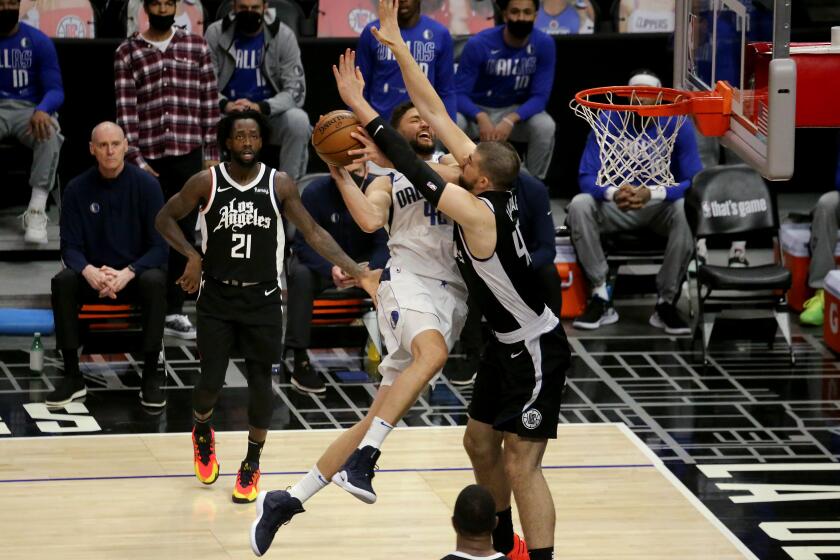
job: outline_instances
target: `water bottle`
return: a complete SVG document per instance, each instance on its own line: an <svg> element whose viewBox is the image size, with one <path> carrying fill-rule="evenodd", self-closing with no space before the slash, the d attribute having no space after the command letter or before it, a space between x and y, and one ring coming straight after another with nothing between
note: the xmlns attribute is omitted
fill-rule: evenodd
<svg viewBox="0 0 840 560"><path fill-rule="evenodd" d="M43 371L44 357L44 350L40 333L36 332L34 335L29 357L30 361L29 364L30 370L38 372Z"/></svg>

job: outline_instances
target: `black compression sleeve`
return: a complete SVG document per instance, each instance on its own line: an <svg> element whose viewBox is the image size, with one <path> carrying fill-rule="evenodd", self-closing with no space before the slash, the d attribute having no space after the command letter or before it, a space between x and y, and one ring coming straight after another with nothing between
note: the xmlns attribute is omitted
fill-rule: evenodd
<svg viewBox="0 0 840 560"><path fill-rule="evenodd" d="M407 141L388 123L380 115L366 125L366 129L377 145L393 164L395 169L403 173L411 183L432 205L437 206L446 185L445 181L424 161L417 156Z"/></svg>

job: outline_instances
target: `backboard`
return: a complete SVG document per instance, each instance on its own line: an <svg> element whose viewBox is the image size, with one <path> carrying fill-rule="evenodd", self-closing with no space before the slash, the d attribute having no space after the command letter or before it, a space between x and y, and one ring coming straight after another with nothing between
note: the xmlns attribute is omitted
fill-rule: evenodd
<svg viewBox="0 0 840 560"><path fill-rule="evenodd" d="M796 64L789 58L790 44L791 0L684 0L676 2L676 10L674 87L694 91L711 91L719 80L727 83L733 88L732 111L729 131L721 138L722 142L769 180L786 180L793 175L796 99Z"/></svg>

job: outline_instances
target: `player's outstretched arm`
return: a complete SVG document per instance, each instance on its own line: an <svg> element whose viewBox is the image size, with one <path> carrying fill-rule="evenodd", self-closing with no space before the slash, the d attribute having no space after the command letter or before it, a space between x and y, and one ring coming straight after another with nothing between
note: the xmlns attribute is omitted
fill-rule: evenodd
<svg viewBox="0 0 840 560"><path fill-rule="evenodd" d="M372 107L364 97L364 79L359 68L355 66L355 52L348 48L344 54L340 55L338 65L333 65L333 72L336 82L338 91L341 98L353 112L362 124L365 125L379 115Z"/></svg>
<svg viewBox="0 0 840 560"><path fill-rule="evenodd" d="M376 301L376 290L378 286L378 279L380 271L371 271L357 264L338 244L311 216L302 204L296 184L284 173L277 173L275 180L275 193L282 204L285 216L298 228L309 246L330 262L339 267L346 273L358 280L360 286Z"/></svg>
<svg viewBox="0 0 840 560"><path fill-rule="evenodd" d="M371 26L371 31L378 41L390 49L399 65L408 93L421 116L429 123L443 143L462 166L475 149L475 144L451 119L443 102L415 60L401 36L397 21L398 0L379 0L379 29Z"/></svg>
<svg viewBox="0 0 840 560"><path fill-rule="evenodd" d="M364 194L352 179L346 169L330 165L330 172L349 211L354 220L361 229L368 233L372 233L384 227L387 223L391 201L391 187L390 178L386 176L378 177L372 181Z"/></svg>
<svg viewBox="0 0 840 560"><path fill-rule="evenodd" d="M183 274L176 282L185 292L192 293L198 290L201 279L201 256L186 238L177 223L181 219L188 215L194 208L209 201L212 187L212 181L210 171L206 170L193 175L185 184L180 191L170 198L158 213L155 220L155 227L173 249L186 256L188 260Z"/></svg>

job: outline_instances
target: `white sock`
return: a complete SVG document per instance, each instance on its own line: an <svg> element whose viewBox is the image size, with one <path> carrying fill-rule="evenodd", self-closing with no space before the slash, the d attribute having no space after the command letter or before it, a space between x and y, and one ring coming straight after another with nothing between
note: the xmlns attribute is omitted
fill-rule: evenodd
<svg viewBox="0 0 840 560"><path fill-rule="evenodd" d="M373 419L371 426L365 435L365 436L357 448L360 449L366 446L372 446L377 449L380 449L385 439L393 428L393 426L378 416Z"/></svg>
<svg viewBox="0 0 840 560"><path fill-rule="evenodd" d="M289 490L290 495L298 499L303 503L329 484L329 481L325 479L317 467L315 465L310 471Z"/></svg>
<svg viewBox="0 0 840 560"><path fill-rule="evenodd" d="M30 201L28 207L29 210L45 211L47 200L49 194L46 190L39 188L33 187L31 192L31 196Z"/></svg>
<svg viewBox="0 0 840 560"><path fill-rule="evenodd" d="M592 296L596 296L605 301L609 301L609 296L606 284L604 283L597 287L592 290Z"/></svg>

